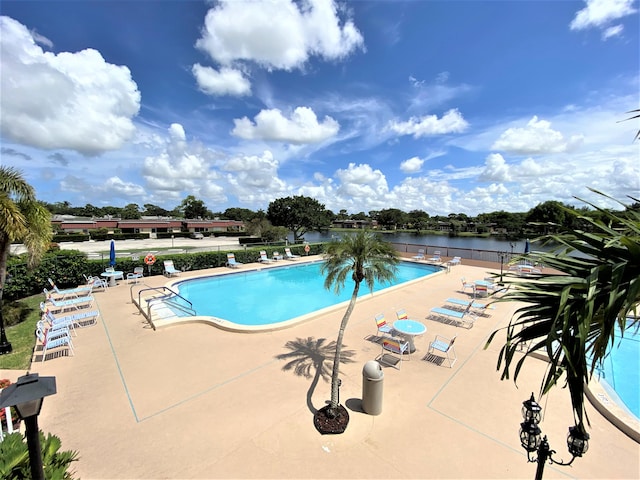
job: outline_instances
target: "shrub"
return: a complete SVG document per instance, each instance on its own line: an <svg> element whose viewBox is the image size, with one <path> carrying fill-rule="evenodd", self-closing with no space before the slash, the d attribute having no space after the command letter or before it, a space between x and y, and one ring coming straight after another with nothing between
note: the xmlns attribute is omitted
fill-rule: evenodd
<svg viewBox="0 0 640 480"><path fill-rule="evenodd" d="M8 480L26 480L31 478L28 449L25 439L20 433L13 433L6 436L0 444L0 478ZM70 480L74 479L74 472L70 471L71 463L78 460L78 453L74 451L58 451L61 447L61 441L57 436L49 434L45 437L40 431L40 440L44 475L46 479L57 479Z"/></svg>

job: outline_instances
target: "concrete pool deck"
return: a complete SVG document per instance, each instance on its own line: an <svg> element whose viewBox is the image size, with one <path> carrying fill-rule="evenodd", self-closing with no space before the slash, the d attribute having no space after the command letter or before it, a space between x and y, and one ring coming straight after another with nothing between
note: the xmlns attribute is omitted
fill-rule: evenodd
<svg viewBox="0 0 640 480"><path fill-rule="evenodd" d="M538 394L546 363L532 358L525 363L516 388L512 380L501 381L496 368L501 336L487 350L483 350L488 334L508 323L516 304L498 304L489 317L479 317L470 330L425 318L432 307L442 306L447 297L468 298L460 290L462 277L472 280L485 277L493 269L463 264L445 273L387 292L359 299L346 331L344 345L353 363L342 364L340 400L350 413L350 422L345 434L322 436L313 427L313 412L330 398L330 384L315 368L323 357L314 349L335 340L344 309L327 312L286 329L260 333L240 334L197 323L169 326L153 331L130 300L130 287L124 283L94 295L102 315L97 325L79 330L74 338L75 356L54 358L41 363L38 351L31 371L56 377L58 394L46 398L39 420L40 427L61 437L63 449L75 449L81 454L75 468L78 478L393 478L488 478L529 479L534 477L536 465L528 462L518 438L522 402L534 392L545 413L540 426L559 459L570 460L566 447L567 428L574 423L567 389L557 388L541 400ZM365 414L361 408L363 364L379 355L382 348L369 338L377 332L373 316L382 312L391 320L400 307L427 326L427 334L416 339L417 351L397 369L384 368L382 414L375 416ZM589 451L569 467L545 466L545 478L640 478L640 446L588 405L591 438ZM452 369L422 359L434 335L457 336L456 349L458 360ZM184 273L179 278L228 271L222 268ZM149 286L165 285L169 279L158 276L144 279ZM0 375L13 380L24 372L0 371ZM283 369L290 360L298 360L301 370ZM237 269L256 268L255 263ZM286 361L276 357L291 354Z"/></svg>

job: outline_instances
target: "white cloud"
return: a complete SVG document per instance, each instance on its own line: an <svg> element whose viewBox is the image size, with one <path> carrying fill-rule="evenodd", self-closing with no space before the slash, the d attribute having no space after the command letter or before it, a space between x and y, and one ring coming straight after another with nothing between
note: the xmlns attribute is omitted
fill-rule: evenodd
<svg viewBox="0 0 640 480"><path fill-rule="evenodd" d="M192 72L201 91L209 95L220 95L243 96L251 94L251 83L244 76L242 71L233 68L223 67L219 70L198 64L194 64L192 68Z"/></svg>
<svg viewBox="0 0 640 480"><path fill-rule="evenodd" d="M425 161L417 157L413 157L400 163L400 170L404 173L409 174L419 172L423 165Z"/></svg>
<svg viewBox="0 0 640 480"><path fill-rule="evenodd" d="M327 115L320 123L315 113L310 107L297 107L293 112L290 118L286 118L279 109L262 110L255 118L255 123L246 117L234 120L235 126L231 133L241 138L251 140L261 140L287 142L295 144L316 143L324 141L336 135L339 130L339 123Z"/></svg>
<svg viewBox="0 0 640 480"><path fill-rule="evenodd" d="M586 7L577 12L570 25L570 30L582 30L592 27L601 28L605 27L611 22L635 13L637 11L633 6L635 0L585 0Z"/></svg>
<svg viewBox="0 0 640 480"><path fill-rule="evenodd" d="M415 138L431 135L439 135L451 133L459 133L465 131L468 126L468 124L457 109L453 109L446 112L439 120L437 115L424 116L419 118L413 117L408 121L404 122L391 121L386 128L400 135L411 135Z"/></svg>
<svg viewBox="0 0 640 480"><path fill-rule="evenodd" d="M510 168L501 154L492 153L488 156L485 162L485 168L479 177L480 180L485 181L507 182L511 180Z"/></svg>
<svg viewBox="0 0 640 480"><path fill-rule="evenodd" d="M346 169L340 169L335 172L335 177L340 182L336 192L341 196L356 198L375 198L384 195L388 192L388 185L385 175L379 170L372 169L370 165L366 164L357 165L351 162Z"/></svg>
<svg viewBox="0 0 640 480"><path fill-rule="evenodd" d="M118 197L131 197L144 196L145 190L142 186L132 183L123 181L119 177L115 176L107 179L101 190L111 195Z"/></svg>
<svg viewBox="0 0 640 480"><path fill-rule="evenodd" d="M622 33L624 28L623 25L616 25L605 29L602 34L602 40L606 40L613 37L620 36Z"/></svg>
<svg viewBox="0 0 640 480"><path fill-rule="evenodd" d="M76 53L64 52L56 54L43 51L24 25L4 15L0 20L0 58L2 73L0 108L2 134L7 138L24 145L45 149L71 149L87 155L93 155L118 149L133 136L135 129L132 119L137 115L140 107L140 94L128 68L107 63L98 51L89 48ZM11 80L16 78L20 78L19 82Z"/></svg>
<svg viewBox="0 0 640 480"><path fill-rule="evenodd" d="M332 0L309 0L301 4L288 0L275 0L244 2L223 0L207 12L201 38L196 42L196 47L204 51L216 62L223 65L230 65L237 61L252 61L270 70L275 69L290 70L303 67L311 55L316 55L329 60L340 60L363 46L363 37L350 19L341 20L336 6Z"/></svg>
<svg viewBox="0 0 640 480"><path fill-rule="evenodd" d="M534 116L527 124L526 128L509 128L501 134L500 138L491 146L491 150L501 150L509 153L518 154L532 154L555 153L570 151L581 145L583 141L583 135L574 135L568 140L559 132L551 129L551 123L544 120L538 120L538 116Z"/></svg>

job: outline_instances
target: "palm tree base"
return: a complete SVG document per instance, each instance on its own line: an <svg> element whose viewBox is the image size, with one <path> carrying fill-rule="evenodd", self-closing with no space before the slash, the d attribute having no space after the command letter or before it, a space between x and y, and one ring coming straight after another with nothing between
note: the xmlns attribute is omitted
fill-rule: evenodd
<svg viewBox="0 0 640 480"><path fill-rule="evenodd" d="M346 430L349 420L349 415L347 409L340 404L332 413L330 404L317 411L314 415L314 427L322 434L341 434Z"/></svg>
<svg viewBox="0 0 640 480"><path fill-rule="evenodd" d="M10 342L4 342L0 343L0 355L5 354L11 353L12 351L12 346Z"/></svg>

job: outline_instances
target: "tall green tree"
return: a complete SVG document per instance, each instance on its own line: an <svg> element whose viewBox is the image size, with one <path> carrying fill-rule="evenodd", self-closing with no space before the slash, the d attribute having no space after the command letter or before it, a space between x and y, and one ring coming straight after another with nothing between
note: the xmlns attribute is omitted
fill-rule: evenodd
<svg viewBox="0 0 640 480"><path fill-rule="evenodd" d="M193 195L189 195L184 199L179 207L180 211L184 214L184 218L189 219L206 218L208 211L203 201L195 198Z"/></svg>
<svg viewBox="0 0 640 480"><path fill-rule="evenodd" d="M306 232L310 231L326 229L331 225L332 215L325 207L316 200L312 198L303 196L294 196L277 199L270 203L267 210L267 218L273 225L286 227L294 234L294 242L298 242L303 237Z"/></svg>
<svg viewBox="0 0 640 480"><path fill-rule="evenodd" d="M139 219L142 217L138 204L132 203L125 206L122 210L122 219Z"/></svg>
<svg viewBox="0 0 640 480"><path fill-rule="evenodd" d="M512 320L506 329L506 340L500 352L497 368L502 370L502 379L509 378L509 373L517 351L525 347L526 354L517 361L514 373L514 382L524 362L534 351L544 351L549 359L549 367L542 384L542 394L547 393L564 375L570 394L576 426L584 432L587 418L584 406L584 386L590 379L594 370L605 357L609 349L616 348L616 338L637 323L638 307L640 303L640 212L627 210L628 217L622 216L584 201L602 214L596 217L581 215L578 211L565 207L565 213L576 217L581 221L590 224L590 232L568 229L559 224L553 226L561 232L536 239L548 245L558 245L552 252L533 251L528 256L529 260L541 263L562 273L544 275L527 281L506 278L504 282L511 288L499 301L520 301L525 305L517 309ZM489 345L500 330L492 333L487 343Z"/></svg>
<svg viewBox="0 0 640 480"><path fill-rule="evenodd" d="M388 282L395 278L399 259L391 244L382 240L378 235L361 229L356 235L346 235L327 244L321 271L325 278L324 287L339 293L348 281L353 282L353 290L349 304L340 324L332 369L331 390L331 401L329 405L319 410L317 414L324 415L334 418L339 415L338 394L339 369L344 335L350 317L355 307L361 284L363 280L369 289L373 289L375 281Z"/></svg>
<svg viewBox="0 0 640 480"><path fill-rule="evenodd" d="M6 336L2 314L2 297L7 274L7 262L12 242L22 242L28 251L28 264L34 267L47 250L52 239L51 214L43 205L37 201L33 187L26 182L19 171L10 167L0 167L0 354L9 352L13 349Z"/></svg>

